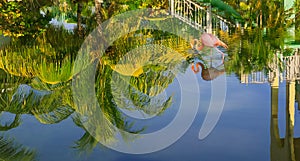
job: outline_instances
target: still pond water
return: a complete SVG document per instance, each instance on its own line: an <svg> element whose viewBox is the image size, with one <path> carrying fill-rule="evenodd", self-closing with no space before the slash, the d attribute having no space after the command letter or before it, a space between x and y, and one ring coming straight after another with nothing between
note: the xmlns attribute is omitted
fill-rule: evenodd
<svg viewBox="0 0 300 161"><path fill-rule="evenodd" d="M263 30L258 29L244 32L234 31L228 33L220 31L213 33L230 46L228 50L218 48L225 53L224 63L220 53L215 49L206 49L197 55L187 42L175 36L161 36L157 33L150 30L136 33L131 33L117 40L98 64L94 77L88 78L93 84L92 88L85 84L81 84L76 78L89 77L85 72L72 74L71 70L74 64L74 58L68 54L62 55L52 54L61 50L71 51L76 41L72 42L72 36L66 38L64 43L52 41L52 44L47 46L47 41L51 41L51 35L46 42L42 39L38 40L38 48L22 47L26 49L17 49L13 47L2 48L1 57L1 130L0 147L2 158L12 160L71 161L75 160L98 161L123 161L127 160L150 161L187 161L204 160L233 161L300 160L300 115L298 105L300 98L300 86L297 80L299 73L299 57L297 51L293 49L288 49L281 51L269 45L271 41ZM145 142L141 145L139 150L147 149L173 139L176 130L185 132L182 137L178 137L173 144L161 150L146 154L133 154L123 153L108 148L101 143L109 144L113 146L122 141L121 137L109 125L113 125L125 131L138 134L133 136L122 135L128 147L134 147L138 139L143 139L143 135L165 129L169 125L174 128L163 135L156 137L150 142ZM217 122L212 131L203 139L198 138L200 129L203 124L212 102L216 104L210 111ZM86 120L95 119L92 113L94 108L88 106L90 101L100 101L98 108L105 114L105 120L101 115L98 121L90 122ZM199 63L204 64L206 69L197 72L193 72ZM174 123L173 120L178 117L178 113L184 113L183 121ZM216 77L209 80L203 74L206 70ZM88 89L76 93L78 84ZM213 98L215 92L226 96ZM67 32L60 31L60 36L68 36ZM34 53L45 53L45 57L35 55ZM220 119L213 114L221 113ZM56 49L60 46L66 45L64 49ZM120 57L119 52L124 52ZM184 122L191 119L190 123Z"/></svg>

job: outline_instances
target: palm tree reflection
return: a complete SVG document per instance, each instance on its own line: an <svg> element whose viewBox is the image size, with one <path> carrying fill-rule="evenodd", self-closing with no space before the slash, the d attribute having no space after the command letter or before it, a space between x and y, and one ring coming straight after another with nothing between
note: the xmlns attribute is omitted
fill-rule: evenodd
<svg viewBox="0 0 300 161"><path fill-rule="evenodd" d="M0 136L0 152L1 150L0 160L11 161L15 161L19 160L26 161L33 161L37 160L37 158L36 151L23 146L15 142L15 140L6 136Z"/></svg>
<svg viewBox="0 0 300 161"><path fill-rule="evenodd" d="M0 110L15 116L14 120L1 126L0 130L5 131L18 127L22 120L19 118L24 114L28 114L35 117L41 124L56 124L72 116L74 124L85 130L85 134L75 143L74 148L83 153L89 153L95 148L99 141L103 143L112 144L120 139L116 137L117 133L121 135L123 140L128 142L137 139L127 134L140 134L145 128L136 128L134 122L128 120L125 116L119 109L127 109L141 111L148 115L155 115L163 113L172 104L172 96L162 95L167 87L172 83L175 78L177 73L185 71L187 67L184 62L184 57L178 53L166 48L156 48L161 45L146 46L151 57L146 54L144 58L131 57L135 54L128 55L126 59L131 61L128 63L121 63L122 69L115 67L111 62L99 64L96 74L94 88L96 94L95 98L83 101L81 106L76 105L76 101L72 97L70 85L76 83L76 77L87 77L88 73L82 72L72 75L70 68L73 64L72 57L69 51L74 46L70 46L67 51L59 51L66 49L54 43L51 36L47 40L39 39L38 51L36 48L28 48L18 49L17 51L23 52L28 56L26 60L17 54L11 54L17 50L13 47L1 51L0 54L5 55L10 55L0 60L0 66L5 72L1 71L1 75L3 82L0 84L2 92L0 96ZM133 69L139 66L140 70L133 76L126 74L128 67L134 61L135 66L130 67ZM86 124L87 119L93 123L96 128L92 131L87 131ZM82 90L80 94L89 96L91 91ZM45 53L46 57L40 60L38 56L39 52ZM27 68L18 67L19 59ZM90 81L80 84L85 87L91 85ZM173 39L164 43L171 44L178 41ZM96 113L88 118L85 117L87 113ZM94 101L100 102L98 106L92 105ZM150 59L150 63L142 64ZM124 56L123 52L117 54ZM70 82L73 77L75 82ZM128 87L125 91L122 87ZM64 55L59 53L67 53ZM49 44L52 44L50 49Z"/></svg>

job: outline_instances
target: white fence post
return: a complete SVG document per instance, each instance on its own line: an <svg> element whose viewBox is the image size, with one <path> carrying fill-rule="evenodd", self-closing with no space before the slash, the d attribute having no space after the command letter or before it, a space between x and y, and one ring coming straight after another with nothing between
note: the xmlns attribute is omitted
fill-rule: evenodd
<svg viewBox="0 0 300 161"><path fill-rule="evenodd" d="M207 9L207 13L206 22L207 20L206 25L206 32L208 33L212 33L212 16L211 5L209 5Z"/></svg>
<svg viewBox="0 0 300 161"><path fill-rule="evenodd" d="M174 15L175 13L175 9L174 11L175 6L173 5L175 5L174 0L170 0L171 11L171 15Z"/></svg>

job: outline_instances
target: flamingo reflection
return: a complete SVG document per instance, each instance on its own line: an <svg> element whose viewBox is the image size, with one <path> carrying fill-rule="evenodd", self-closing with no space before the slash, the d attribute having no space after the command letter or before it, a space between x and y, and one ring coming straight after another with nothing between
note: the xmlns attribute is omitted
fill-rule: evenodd
<svg viewBox="0 0 300 161"><path fill-rule="evenodd" d="M202 70L201 75L202 79L208 81L212 80L225 73L225 69L221 69L221 70L218 69L213 67L207 68L206 68L204 64L200 62L198 62L197 61L196 66L193 62L191 67L194 73L198 73L200 71L200 67L199 69L200 66Z"/></svg>

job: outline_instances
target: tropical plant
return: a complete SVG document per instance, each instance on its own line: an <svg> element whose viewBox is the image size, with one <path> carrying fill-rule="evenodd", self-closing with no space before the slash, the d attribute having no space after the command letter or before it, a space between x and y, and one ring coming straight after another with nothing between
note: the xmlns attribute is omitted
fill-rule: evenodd
<svg viewBox="0 0 300 161"><path fill-rule="evenodd" d="M294 4L295 16L295 41L299 43L300 41L300 1L298 0L296 0Z"/></svg>
<svg viewBox="0 0 300 161"><path fill-rule="evenodd" d="M0 31L5 35L3 36L20 37L37 37L38 35L46 30L46 26L52 18L46 13L42 14L40 12L41 5L44 5L48 4L44 2L39 3L38 1L26 0L21 1L19 0L5 0L1 2L0 3L0 15L1 19L0 24Z"/></svg>
<svg viewBox="0 0 300 161"><path fill-rule="evenodd" d="M0 152L1 150L0 160L9 161L14 161L18 160L27 161L33 161L37 160L37 158L35 150L33 150L23 146L23 145L16 143L14 139L9 138L6 136L0 136Z"/></svg>
<svg viewBox="0 0 300 161"><path fill-rule="evenodd" d="M111 91L111 74L112 70L108 67L104 65L99 65L99 68L97 68L95 84L90 82L89 75L91 71L87 69L85 72L79 73L77 79L76 77L73 84L76 88L73 89L74 99L74 108L80 117L76 119L76 124L79 125L84 121L85 125L94 125L92 126L80 126L85 128L88 127L87 131L97 140L103 143L111 144L116 142L116 134L121 134L124 140L128 139L128 134L137 134L144 130L140 129L137 130L132 127L132 123L129 123L126 119L118 109L116 105L113 101L113 97ZM95 89L96 96L92 96L90 89Z"/></svg>
<svg viewBox="0 0 300 161"><path fill-rule="evenodd" d="M5 125L0 125L0 131L7 131L14 128L18 127L21 123L21 116L20 114L16 114L12 122L11 123L7 123L6 121ZM1 114L4 114L4 112L1 112Z"/></svg>
<svg viewBox="0 0 300 161"><path fill-rule="evenodd" d="M25 45L21 42L17 40L13 40L10 44L4 47L0 52L1 57L0 62L0 67L8 73L16 76L20 76L30 78L37 77L46 83L51 84L57 84L70 81L72 78L72 74L71 70L73 66L73 61L75 58L79 49L83 39L79 38L76 34L69 32L62 28L49 27L46 32L37 37L34 43Z"/></svg>
<svg viewBox="0 0 300 161"><path fill-rule="evenodd" d="M249 30L241 37L240 38L240 44L242 45L237 48L241 50L239 50L235 52L230 54L230 59L226 64L226 72L230 73L233 72L237 74L244 73L242 74L247 74L254 71L260 71L264 69L272 59L276 50L280 48L278 44L271 44L270 42L264 34L264 31L258 28L257 29Z"/></svg>

